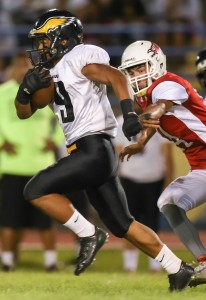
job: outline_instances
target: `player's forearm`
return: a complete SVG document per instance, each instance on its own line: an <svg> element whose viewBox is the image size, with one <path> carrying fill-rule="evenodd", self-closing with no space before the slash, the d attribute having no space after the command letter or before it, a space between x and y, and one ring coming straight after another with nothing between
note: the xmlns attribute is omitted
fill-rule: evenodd
<svg viewBox="0 0 206 300"><path fill-rule="evenodd" d="M125 76L120 73L121 74L116 74L116 79L111 82L112 86L113 89L116 96L120 101L126 99L131 99L132 97L131 93L130 93L128 84L126 79Z"/></svg>
<svg viewBox="0 0 206 300"><path fill-rule="evenodd" d="M165 103L164 103L160 102L162 103L157 103L150 105L146 108L141 116L144 116L148 114L148 118L155 119L159 119L166 111L166 107Z"/></svg>
<svg viewBox="0 0 206 300"><path fill-rule="evenodd" d="M147 143L156 132L157 131L153 128L146 128L142 130L141 133L141 134L138 140L138 144L142 144L140 145L145 146Z"/></svg>
<svg viewBox="0 0 206 300"><path fill-rule="evenodd" d="M19 119L26 119L32 116L32 115L35 111L36 110L32 108L30 104L31 103L29 103L25 105L21 104L18 100L15 100L15 102L16 112Z"/></svg>

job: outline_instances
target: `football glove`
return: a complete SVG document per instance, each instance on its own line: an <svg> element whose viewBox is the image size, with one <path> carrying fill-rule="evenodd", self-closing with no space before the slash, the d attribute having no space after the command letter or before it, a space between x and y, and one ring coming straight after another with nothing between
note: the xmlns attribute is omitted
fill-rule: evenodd
<svg viewBox="0 0 206 300"><path fill-rule="evenodd" d="M132 100L130 99L125 99L120 102L124 120L122 128L124 134L130 142L132 136L135 136L141 131L142 127L139 120L138 116L135 112L132 104Z"/></svg>
<svg viewBox="0 0 206 300"><path fill-rule="evenodd" d="M51 78L49 70L46 70L42 72L40 72L42 68L40 67L36 67L38 68L28 70L28 71L25 75L23 80L19 88L17 93L16 100L22 104L25 105L29 103L31 99L31 95L35 93L39 89L48 87L50 84Z"/></svg>

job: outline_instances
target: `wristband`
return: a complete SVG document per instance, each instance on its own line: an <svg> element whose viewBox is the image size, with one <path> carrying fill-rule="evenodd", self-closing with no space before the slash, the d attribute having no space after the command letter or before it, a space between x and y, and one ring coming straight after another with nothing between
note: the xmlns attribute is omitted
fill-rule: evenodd
<svg viewBox="0 0 206 300"><path fill-rule="evenodd" d="M31 95L25 92L23 89L22 85L21 84L17 93L16 98L16 99L20 104L25 105L29 104L31 99Z"/></svg>
<svg viewBox="0 0 206 300"><path fill-rule="evenodd" d="M136 114L134 110L133 103L132 105L132 100L130 99L125 99L120 101L121 108L123 115L124 118L128 117L129 114L133 114L133 112L136 116Z"/></svg>

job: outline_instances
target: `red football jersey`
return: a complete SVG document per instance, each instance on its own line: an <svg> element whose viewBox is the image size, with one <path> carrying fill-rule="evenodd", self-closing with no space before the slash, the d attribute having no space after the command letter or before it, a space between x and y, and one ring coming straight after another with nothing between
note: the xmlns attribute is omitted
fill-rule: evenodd
<svg viewBox="0 0 206 300"><path fill-rule="evenodd" d="M161 135L172 141L183 150L189 162L192 169L206 169L206 106L203 101L203 99L194 89L188 81L179 76L172 73L168 73L156 80L149 88L146 96L137 99L138 104L144 109L149 105L156 102L160 99L169 100L174 102L174 106L160 118L160 127L158 130Z"/></svg>

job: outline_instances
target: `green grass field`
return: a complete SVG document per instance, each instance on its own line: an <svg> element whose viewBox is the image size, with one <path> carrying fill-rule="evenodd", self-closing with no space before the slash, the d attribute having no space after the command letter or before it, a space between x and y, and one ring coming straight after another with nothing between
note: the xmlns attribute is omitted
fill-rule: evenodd
<svg viewBox="0 0 206 300"><path fill-rule="evenodd" d="M133 275L124 273L122 267L121 250L103 250L97 255L97 259L93 265L84 273L77 277L73 275L74 267L68 263L74 256L74 251L70 250L59 250L58 253L60 264L60 271L50 274L46 273L43 268L43 259L41 251L20 251L19 260L15 272L9 273L0 272L0 300L70 300L76 299L79 300L118 300L163 300L172 299L199 300L206 300L206 285L199 286L195 288L188 288L181 292L169 293L168 288L167 273L156 274L152 274L147 271L147 260L145 255L141 254L139 271ZM175 251L179 256L187 261L191 261L192 257L185 251Z"/></svg>

